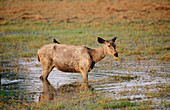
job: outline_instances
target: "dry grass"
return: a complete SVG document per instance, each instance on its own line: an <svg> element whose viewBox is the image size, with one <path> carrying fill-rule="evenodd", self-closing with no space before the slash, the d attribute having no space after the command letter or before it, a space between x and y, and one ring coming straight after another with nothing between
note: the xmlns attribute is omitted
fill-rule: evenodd
<svg viewBox="0 0 170 110"><path fill-rule="evenodd" d="M170 7L169 6L169 2L165 0L163 1L157 0L159 1L142 0L138 0L131 2L130 0L122 1L117 0L113 1L95 1L97 0L89 1L83 1L85 0L77 1L66 1L68 0L60 1L53 1L55 0L47 1L21 1L16 0L18 1L2 1L1 4L1 18L1 24L8 22L18 21L18 22L30 20L41 22L44 21L57 22L61 23L62 22L70 23L71 22L84 22L88 23L93 22L99 22L114 23L118 21L125 21L132 22L139 21L139 19L142 21L167 21L169 17L168 11ZM139 27L146 25L144 24Z"/></svg>

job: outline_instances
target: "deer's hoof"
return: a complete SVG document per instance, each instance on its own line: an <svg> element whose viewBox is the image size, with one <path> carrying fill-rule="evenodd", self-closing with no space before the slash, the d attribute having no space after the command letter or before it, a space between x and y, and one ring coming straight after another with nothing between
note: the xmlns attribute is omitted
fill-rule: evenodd
<svg viewBox="0 0 170 110"><path fill-rule="evenodd" d="M94 88L93 88L89 85L85 83L82 83L82 85L80 87L81 90L94 90Z"/></svg>

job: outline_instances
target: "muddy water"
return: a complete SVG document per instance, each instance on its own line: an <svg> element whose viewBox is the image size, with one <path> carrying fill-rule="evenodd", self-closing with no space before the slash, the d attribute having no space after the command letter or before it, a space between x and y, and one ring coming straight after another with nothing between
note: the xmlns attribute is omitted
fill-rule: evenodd
<svg viewBox="0 0 170 110"><path fill-rule="evenodd" d="M107 57L95 65L95 67L92 72L89 73L89 80L90 84L96 92L102 93L108 97L113 97L117 99L127 98L131 100L147 100L148 96L144 92L152 91L159 92L162 88L160 87L169 84L170 78L169 79L170 71L170 62L164 62L156 60L138 61L121 61L123 62L115 61L111 61L109 57ZM53 70L50 74L47 82L43 82L38 78L41 74L42 70L40 63L37 60L37 58L22 58L13 60L9 59L2 59L1 62L1 91L8 93L8 96L11 97L12 96L17 98L19 97L24 99L28 101L33 101L37 102L43 98L43 94L46 93L45 96L49 95L51 97L51 92L55 92L62 87L68 88L67 90L72 88L64 85L71 84L77 83L81 85L82 77L80 73L66 73L59 71L55 68ZM168 95L161 99L159 98L153 98L158 104L163 100L167 102L169 101L169 92ZM55 96L49 99L53 101Z"/></svg>

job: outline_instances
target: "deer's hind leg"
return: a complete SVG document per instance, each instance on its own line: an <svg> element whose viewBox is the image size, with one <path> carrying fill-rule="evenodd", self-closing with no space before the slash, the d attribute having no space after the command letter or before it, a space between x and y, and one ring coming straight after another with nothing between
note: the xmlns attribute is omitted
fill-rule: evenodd
<svg viewBox="0 0 170 110"><path fill-rule="evenodd" d="M47 79L50 73L54 67L53 62L52 60L48 59L42 59L41 61L42 71L42 75L41 73L40 79L43 79L41 80L46 79Z"/></svg>

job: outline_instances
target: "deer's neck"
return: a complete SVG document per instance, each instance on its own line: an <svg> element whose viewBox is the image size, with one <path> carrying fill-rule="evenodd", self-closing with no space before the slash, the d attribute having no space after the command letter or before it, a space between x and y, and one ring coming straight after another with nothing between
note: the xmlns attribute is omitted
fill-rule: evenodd
<svg viewBox="0 0 170 110"><path fill-rule="evenodd" d="M91 53L93 59L95 63L96 63L101 60L106 56L107 52L104 50L106 50L104 46L102 47L93 49Z"/></svg>

